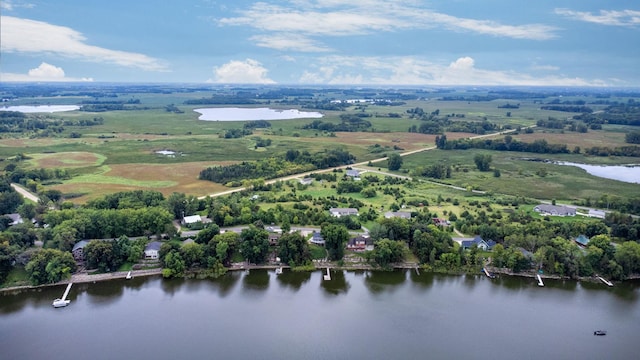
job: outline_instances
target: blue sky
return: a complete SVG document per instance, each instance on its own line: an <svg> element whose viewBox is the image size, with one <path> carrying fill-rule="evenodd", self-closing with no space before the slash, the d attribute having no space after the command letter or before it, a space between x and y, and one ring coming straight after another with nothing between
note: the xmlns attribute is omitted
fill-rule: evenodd
<svg viewBox="0 0 640 360"><path fill-rule="evenodd" d="M538 85L565 86L640 86L640 3L636 1L554 0L525 1L503 0L456 0L438 1L416 0L290 0L276 1L154 0L120 0L98 1L74 0L1 0L0 81L64 81L216 83L360 85Z"/></svg>

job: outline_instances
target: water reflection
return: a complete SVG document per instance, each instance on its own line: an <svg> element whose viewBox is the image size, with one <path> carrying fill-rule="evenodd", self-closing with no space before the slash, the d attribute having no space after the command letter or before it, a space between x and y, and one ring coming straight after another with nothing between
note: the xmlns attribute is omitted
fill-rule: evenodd
<svg viewBox="0 0 640 360"><path fill-rule="evenodd" d="M172 297L181 290L181 289L184 284L184 279L162 279L161 284L162 289L167 296L168 294L171 298Z"/></svg>
<svg viewBox="0 0 640 360"><path fill-rule="evenodd" d="M290 288L296 292L299 291L303 284L307 283L311 277L311 272L295 272L287 270L284 270L282 274L277 275L276 279L283 287Z"/></svg>
<svg viewBox="0 0 640 360"><path fill-rule="evenodd" d="M267 270L257 269L253 269L244 274L243 281L243 290L266 290L269 285L269 273Z"/></svg>
<svg viewBox="0 0 640 360"><path fill-rule="evenodd" d="M347 281L343 270L330 270L331 280L324 280L323 277L320 277L321 281L321 287L325 290L325 294L335 295L346 294L351 286Z"/></svg>
<svg viewBox="0 0 640 360"><path fill-rule="evenodd" d="M411 271L409 277L412 284L419 288L423 288L427 289L432 287L434 282L434 274L427 272L421 272L419 275L416 271Z"/></svg>
<svg viewBox="0 0 640 360"><path fill-rule="evenodd" d="M365 284L369 290L373 293L390 292L394 292L406 279L406 270L397 270L395 271L377 271L367 272L365 279Z"/></svg>

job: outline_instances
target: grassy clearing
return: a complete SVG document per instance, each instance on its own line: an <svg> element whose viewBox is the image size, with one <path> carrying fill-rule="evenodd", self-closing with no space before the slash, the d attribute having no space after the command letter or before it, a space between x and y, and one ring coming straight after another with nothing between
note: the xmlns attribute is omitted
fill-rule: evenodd
<svg viewBox="0 0 640 360"><path fill-rule="evenodd" d="M24 268L20 266L15 266L9 273L6 280L2 285L2 287L8 287L28 285L30 284L29 277L27 272Z"/></svg>
<svg viewBox="0 0 640 360"><path fill-rule="evenodd" d="M476 170L472 157L481 151L474 150L464 151L445 151L435 150L405 157L405 167L410 168L432 164L436 162L443 162L453 167L452 177L444 182L465 188L469 186L488 192L543 199L556 199L566 201L587 198L600 198L603 194L626 197L636 196L638 191L637 184L627 183L595 177L576 167L556 165L550 163L526 161L522 159L532 154L505 152L484 152L491 154L493 158L492 167L500 170L501 174L499 178L494 177L492 172L480 172ZM544 156L546 158L577 162L582 162L585 158L581 155Z"/></svg>
<svg viewBox="0 0 640 360"><path fill-rule="evenodd" d="M326 258L328 256L327 253L326 249L322 246L321 246L314 244L309 244L310 254L311 252L312 259L317 260Z"/></svg>

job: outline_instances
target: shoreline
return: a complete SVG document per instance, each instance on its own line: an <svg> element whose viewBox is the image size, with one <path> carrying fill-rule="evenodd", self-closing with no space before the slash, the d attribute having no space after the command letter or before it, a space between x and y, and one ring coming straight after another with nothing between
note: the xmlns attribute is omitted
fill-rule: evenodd
<svg viewBox="0 0 640 360"><path fill-rule="evenodd" d="M71 283L93 283L119 279L126 279L128 271L115 272L90 275L87 273L77 273L72 275L70 279L64 280L56 283L36 285L23 285L4 288L0 288L0 293L5 293L15 291L33 290L43 288L64 285ZM352 266L346 265L340 266L335 263L328 262L326 263L314 263L314 271L327 269L353 271L387 271L385 269L365 264L357 264ZM390 270L416 270L428 273L453 275L457 276L466 275L473 275L473 273L465 272L443 272L424 268L418 264L410 263L394 265ZM236 264L226 269L229 271L245 271L254 269L267 270L274 270L278 268L291 269L289 265L242 265ZM487 266L486 269L492 273L496 274L516 277L535 278L538 273L532 272L527 272L515 273L503 268L498 268ZM580 277L576 279L554 275L541 274L542 279L546 279L581 282L602 283L595 276L589 277ZM153 268L155 269L133 270L131 272L132 278L139 277L146 277L158 275L162 275L162 268ZM640 275L633 275L622 281L617 281L616 284L630 280L640 280ZM197 274L197 270L193 272Z"/></svg>

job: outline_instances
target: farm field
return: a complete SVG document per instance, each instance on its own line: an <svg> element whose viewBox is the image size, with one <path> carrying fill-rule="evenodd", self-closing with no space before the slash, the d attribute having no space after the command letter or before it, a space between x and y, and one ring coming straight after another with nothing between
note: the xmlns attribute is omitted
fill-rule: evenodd
<svg viewBox="0 0 640 360"><path fill-rule="evenodd" d="M40 134L7 132L0 133L0 158L11 159L21 153L27 157L25 169L66 169L72 178L48 183L45 188L59 190L77 204L113 192L137 189L154 189L167 195L175 191L200 196L226 190L225 185L197 179L200 171L208 167L282 156L290 149L315 153L338 148L353 154L359 163L396 153L435 146L436 134L407 131L412 127L417 128L426 122L408 114L411 110L420 109L442 124L459 124L487 122L501 128L512 128L535 125L538 120L571 118L575 113L540 109L540 103L560 98L556 93L543 91L537 97L509 98L492 95L490 90L450 90L445 92L404 89L405 99L390 106L375 102L356 103L337 108L315 110L313 101L342 100L361 98L356 91L314 89L306 99L284 95L281 100L264 100L248 105L225 104L211 105L186 103L214 96L232 96L235 90L200 87L177 89L169 87L120 86L104 91L115 94L109 101L124 101L126 109L95 112L77 111L31 116L38 120L70 123L45 136ZM547 158L577 162L609 164L634 163L634 158L564 155L544 156L537 154L490 152L493 158L492 167L501 171L501 178L494 178L491 172L478 172L473 163L473 156L483 150L451 151L432 150L405 157L400 174L413 175L414 168L439 163L451 165L454 169L452 178L444 181L453 185L509 195L570 201L607 194L629 196L637 194L637 186L590 176L580 169L521 160L526 157ZM243 128L245 121L202 121L192 109L212 106L292 108L323 113L322 122L335 125L343 124L345 115L363 119L371 125L366 131L332 131L304 128L312 119L279 120L270 122L270 127L252 129L252 134L237 138L224 138L227 131ZM625 134L630 127L606 124L602 130L583 133L538 128L531 133L517 132L511 136L518 141L529 142L543 139L552 144L565 144L569 147L625 146ZM77 89L65 89L55 96L24 96L12 99L12 105L100 103L103 99L79 95ZM443 128L449 141L479 135L469 132L450 132ZM90 126L74 126L74 122L100 117L100 123ZM430 187L415 194L451 192ZM565 95L564 100L584 99L585 95ZM388 95L386 89L374 90L381 99ZM269 141L269 146L257 147L260 139ZM386 168L386 162L373 164L373 168ZM157 154L162 150L175 152L172 156ZM606 105L592 105L594 111L601 111ZM6 97L12 89L0 89ZM487 101L465 100L487 97ZM261 92L273 88L247 90ZM380 206L390 199L380 198ZM508 104L518 108L502 108Z"/></svg>

